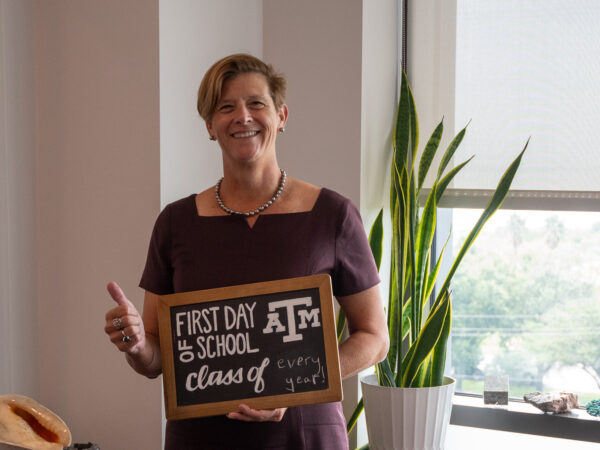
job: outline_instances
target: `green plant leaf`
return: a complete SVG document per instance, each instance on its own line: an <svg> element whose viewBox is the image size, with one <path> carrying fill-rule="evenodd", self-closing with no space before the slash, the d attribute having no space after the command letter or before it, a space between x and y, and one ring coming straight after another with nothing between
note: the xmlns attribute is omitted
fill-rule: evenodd
<svg viewBox="0 0 600 450"><path fill-rule="evenodd" d="M337 337L338 343L340 343L345 329L347 320L344 312L342 308L339 308L337 316L336 325Z"/></svg>
<svg viewBox="0 0 600 450"><path fill-rule="evenodd" d="M400 284L399 277L403 276L397 261L401 254L401 252L398 246L400 242L399 231L399 203L400 199L396 197L396 206L394 209L392 233L392 250L390 270L390 277L388 307L388 322L390 337L390 348L388 352L390 363L394 371L398 370L397 365L401 361L397 356L401 351L401 341L399 337L402 325L400 321L401 315Z"/></svg>
<svg viewBox="0 0 600 450"><path fill-rule="evenodd" d="M376 265L378 272L380 268L382 256L383 242L383 209L381 209L376 218L371 228L369 236L369 242L370 246Z"/></svg>
<svg viewBox="0 0 600 450"><path fill-rule="evenodd" d="M429 279L430 273L429 268L431 263L430 258L431 260L431 252L433 251L431 247L428 250L427 257L425 263L424 262L425 269L423 273L422 290L421 295L420 293L421 299L421 303L420 305L421 309L420 313L420 317L423 317L424 308L427 303L427 289L429 285Z"/></svg>
<svg viewBox="0 0 600 450"><path fill-rule="evenodd" d="M412 306L413 312L410 319L415 322L412 325L415 330L415 336L419 334L421 322L421 317L422 305L424 301L424 296L426 292L427 278L429 269L428 264L430 251L434 236L436 223L436 191L435 186L428 196L425 206L418 225L415 250L415 261L414 270L416 273L415 285L413 291L413 297L414 301Z"/></svg>
<svg viewBox="0 0 600 450"><path fill-rule="evenodd" d="M409 100L411 115L410 128L411 126L411 138L410 155L409 153L410 161L410 171L411 179L414 172L414 168L418 145L419 137L418 117L410 84L408 84Z"/></svg>
<svg viewBox="0 0 600 450"><path fill-rule="evenodd" d="M403 72L400 90L400 96L396 116L396 123L393 131L394 159L397 168L401 168L407 165L408 156L411 145L411 128L410 124L411 120L411 108L409 98L410 92L408 86L408 82L405 74Z"/></svg>
<svg viewBox="0 0 600 450"><path fill-rule="evenodd" d="M399 168L404 167L412 167L414 157L418 144L418 120L412 92L410 88L406 74L402 71L402 79L401 83L399 104L397 109L396 122L393 133L394 153L394 160Z"/></svg>
<svg viewBox="0 0 600 450"><path fill-rule="evenodd" d="M434 348L432 355L431 378L429 386L438 386L442 385L445 368L447 347L447 344L451 329L452 309L452 304L449 291L445 291L445 296L447 299L449 305L448 309L448 313L444 321L444 325L439 339Z"/></svg>
<svg viewBox="0 0 600 450"><path fill-rule="evenodd" d="M432 294L439 271L446 247L449 241L451 234L449 234L441 250L437 261L434 267L430 273L427 279L427 284L426 293L424 297L424 304L426 299L428 299Z"/></svg>
<svg viewBox="0 0 600 450"><path fill-rule="evenodd" d="M447 175L443 177L440 181L436 183L436 204L440 204L439 203L447 187L451 181L460 170L474 158L474 156L470 156L472 157L460 164L449 171Z"/></svg>
<svg viewBox="0 0 600 450"><path fill-rule="evenodd" d="M401 338L401 342L402 341L409 337L410 327L410 320L411 308L412 298L409 297L404 304L402 310L402 326L403 334Z"/></svg>
<svg viewBox="0 0 600 450"><path fill-rule="evenodd" d="M411 293L416 292L417 277L416 268L417 268L416 261L417 256L416 251L416 243L418 223L417 215L418 207L415 188L412 181L409 187L410 191L409 202L406 209L407 222L406 237L406 255L405 260L408 284L405 284L403 288L403 300ZM411 317L410 340L411 344L416 339L420 329L419 312L419 308L414 301L411 306Z"/></svg>
<svg viewBox="0 0 600 450"><path fill-rule="evenodd" d="M396 384L394 380L394 374L392 370L387 357L384 360L377 364L377 370L378 382L380 386L396 387Z"/></svg>
<svg viewBox="0 0 600 450"><path fill-rule="evenodd" d="M437 179L440 179L446 168L463 139L466 132L466 126L457 134L448 147L443 156L438 171Z"/></svg>
<svg viewBox="0 0 600 450"><path fill-rule="evenodd" d="M347 423L347 433L350 434L350 433L356 424L358 420L364 409L364 404L362 396L360 400L361 401L359 401Z"/></svg>
<svg viewBox="0 0 600 450"><path fill-rule="evenodd" d="M434 303L434 307L440 302L444 292L448 290L452 278L462 260L485 224L501 205L505 198L520 164L523 155L528 145L529 139L521 152L511 164L503 175L493 195L485 209L464 242L451 267Z"/></svg>
<svg viewBox="0 0 600 450"><path fill-rule="evenodd" d="M397 281L398 297L400 300L404 299L407 286L406 282L410 275L412 248L413 235L411 225L411 215L408 213L411 209L412 204L411 200L409 180L406 171L406 167L403 167L401 175L398 176L396 186L398 200L394 225L395 239L393 242L395 245L393 251L396 253L395 266L397 273Z"/></svg>
<svg viewBox="0 0 600 450"><path fill-rule="evenodd" d="M411 356L407 362L405 370L402 376L401 386L406 387L413 386L413 380L416 376L420 367L433 350L441 335L443 330L444 322L449 313L449 308L450 304L447 297L443 297L438 308L431 311L426 321L418 338L407 354Z"/></svg>
<svg viewBox="0 0 600 450"><path fill-rule="evenodd" d="M431 387L431 364L433 352L424 359L418 370L417 374L409 387Z"/></svg>
<svg viewBox="0 0 600 450"><path fill-rule="evenodd" d="M429 169L437 151L443 134L443 119L435 129L427 143L419 163L418 180L419 178L417 191L420 191Z"/></svg>
<svg viewBox="0 0 600 450"><path fill-rule="evenodd" d="M397 189L396 185L398 183L396 179L397 175L397 170L395 161L392 156L391 171L391 178L390 191L390 212L393 219L393 212L395 207L398 203L397 193Z"/></svg>
<svg viewBox="0 0 600 450"><path fill-rule="evenodd" d="M413 246L414 237L410 214L406 213L411 210L412 201L410 179L405 166L396 179L396 186L398 203L395 213L393 244L393 250L394 256L392 269L395 273L391 296L396 303L393 307L395 313L394 318L398 326L402 327L401 317L402 305L408 290L408 281L412 275L412 266L414 257ZM402 341L401 337L405 334L403 330L396 327L392 332L393 349L396 353L390 358L390 362L397 370L402 371L401 363Z"/></svg>
<svg viewBox="0 0 600 450"><path fill-rule="evenodd" d="M390 341L390 346L388 352L388 359L393 371L399 370L398 365L400 360L402 336L401 335L403 328L400 321L402 312L401 307L402 306L397 297L397 291L390 292L389 302L391 309L388 313L388 319L393 327L389 327Z"/></svg>

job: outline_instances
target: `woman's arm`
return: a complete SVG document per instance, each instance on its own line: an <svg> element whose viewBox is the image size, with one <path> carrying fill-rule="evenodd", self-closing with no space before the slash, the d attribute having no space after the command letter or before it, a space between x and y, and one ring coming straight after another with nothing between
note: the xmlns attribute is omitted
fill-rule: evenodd
<svg viewBox="0 0 600 450"><path fill-rule="evenodd" d="M143 316L141 316L135 306L130 302L116 283L109 283L107 288L111 296L119 305L107 312L105 330L116 347L126 355L126 360L135 371L150 378L154 378L161 374L162 369L158 333L158 315L157 311L158 295L145 291ZM121 318L121 328L116 328L112 320L117 318ZM130 342L123 342L123 336L129 336Z"/></svg>
<svg viewBox="0 0 600 450"><path fill-rule="evenodd" d="M340 344L339 348L341 375L343 379L347 378L383 360L387 353L389 346L389 336L385 316L378 285L364 291L349 296L337 297L339 303L347 317L350 336Z"/></svg>

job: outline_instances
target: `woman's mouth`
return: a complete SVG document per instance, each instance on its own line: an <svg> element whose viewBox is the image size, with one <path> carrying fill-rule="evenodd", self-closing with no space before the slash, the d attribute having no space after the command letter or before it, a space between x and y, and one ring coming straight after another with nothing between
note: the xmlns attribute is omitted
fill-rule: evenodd
<svg viewBox="0 0 600 450"><path fill-rule="evenodd" d="M244 138L256 136L259 132L258 130L248 130L250 131L237 132L232 134L231 136L235 138Z"/></svg>

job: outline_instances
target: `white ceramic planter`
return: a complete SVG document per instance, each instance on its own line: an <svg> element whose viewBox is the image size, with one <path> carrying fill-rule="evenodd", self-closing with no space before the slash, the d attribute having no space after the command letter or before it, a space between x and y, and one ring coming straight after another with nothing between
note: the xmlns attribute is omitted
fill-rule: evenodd
<svg viewBox="0 0 600 450"><path fill-rule="evenodd" d="M373 374L362 378L361 382L370 448L372 450L440 450L444 448L446 432L449 423L452 406L452 398L455 387L455 380L449 377L444 377L444 384L438 387L424 388L394 388L377 385L377 376Z"/></svg>

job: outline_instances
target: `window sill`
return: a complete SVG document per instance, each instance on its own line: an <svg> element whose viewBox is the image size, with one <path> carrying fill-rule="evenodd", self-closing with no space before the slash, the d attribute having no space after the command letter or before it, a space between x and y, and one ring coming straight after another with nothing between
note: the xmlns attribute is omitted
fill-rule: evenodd
<svg viewBox="0 0 600 450"><path fill-rule="evenodd" d="M455 425L543 436L600 443L600 419L589 415L584 409L574 410L568 413L560 414L543 413L533 406L524 402L512 401L506 406L484 405L482 397L478 396L454 395L453 406L450 424Z"/></svg>

